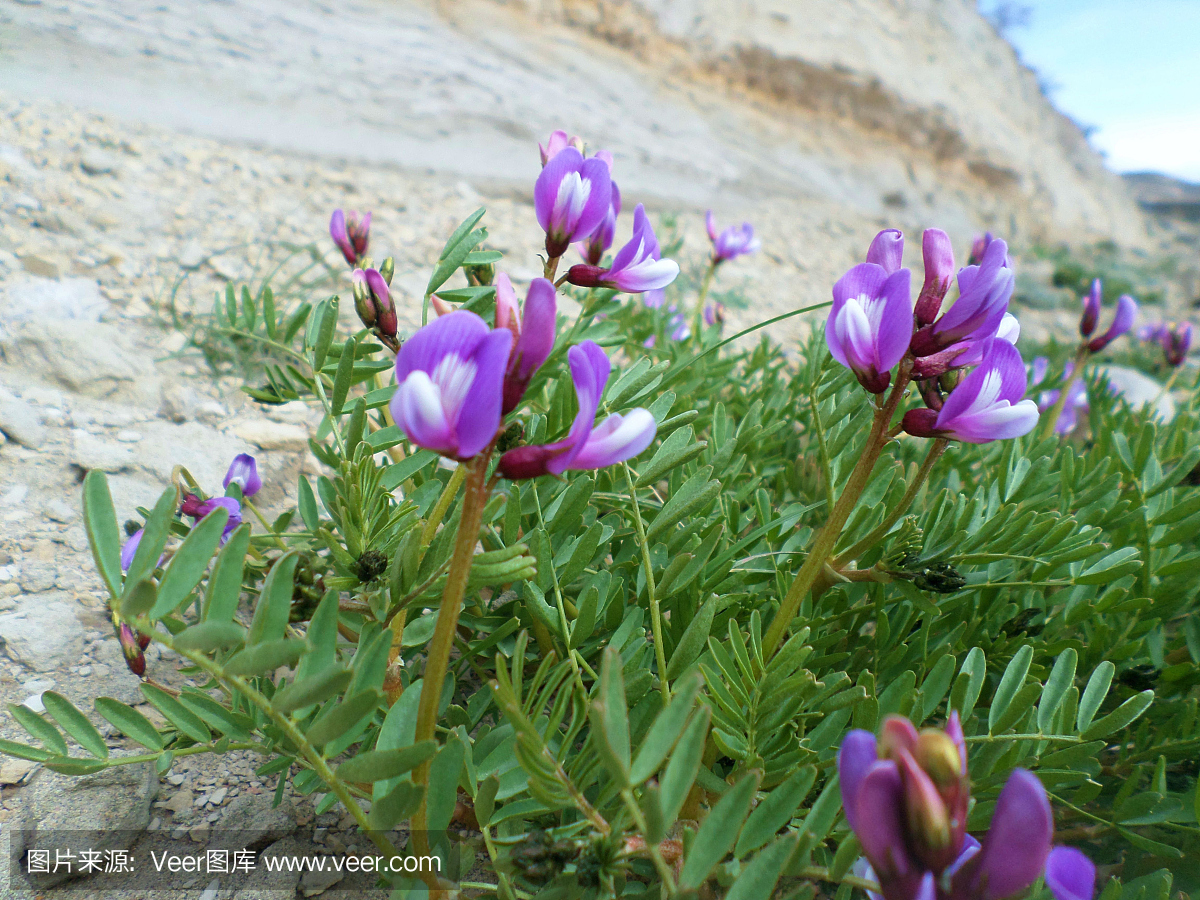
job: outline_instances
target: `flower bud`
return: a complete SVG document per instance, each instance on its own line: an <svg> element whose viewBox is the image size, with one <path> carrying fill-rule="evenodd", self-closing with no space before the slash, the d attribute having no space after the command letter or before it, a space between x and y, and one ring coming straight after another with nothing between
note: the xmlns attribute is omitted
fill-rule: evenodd
<svg viewBox="0 0 1200 900"><path fill-rule="evenodd" d="M1087 345L1089 350L1094 353L1102 350L1114 340L1127 332L1132 328L1137 312L1137 303L1130 295L1120 295L1114 318L1108 329L1101 335L1092 339Z"/></svg>
<svg viewBox="0 0 1200 900"><path fill-rule="evenodd" d="M123 623L119 626L118 633L119 642L127 665L131 672L139 677L143 676L146 668L145 657L138 640L133 630L129 625Z"/></svg>
<svg viewBox="0 0 1200 900"><path fill-rule="evenodd" d="M917 327L922 327L933 323L937 317L953 276L955 263L952 246L948 234L938 229L928 229L923 233L922 252L925 272L923 285L914 309Z"/></svg>
<svg viewBox="0 0 1200 900"><path fill-rule="evenodd" d="M1175 367L1182 365L1186 358L1192 338L1192 325L1188 323L1172 323L1168 328L1164 329L1160 338L1166 361L1170 366Z"/></svg>
<svg viewBox="0 0 1200 900"><path fill-rule="evenodd" d="M956 783L961 779L962 765L958 750L954 742L944 731L933 729L923 729L919 734L912 755L917 764L939 786Z"/></svg>
<svg viewBox="0 0 1200 900"><path fill-rule="evenodd" d="M946 804L929 775L918 766L911 754L900 750L897 761L903 787L903 805L910 846L917 857L936 873L942 871L954 861L958 854L959 847L955 845L955 836Z"/></svg>
<svg viewBox="0 0 1200 900"><path fill-rule="evenodd" d="M902 429L909 435L917 437L935 437L938 412L932 409L918 408L907 411L904 415L902 421Z"/></svg>
<svg viewBox="0 0 1200 900"><path fill-rule="evenodd" d="M944 397L939 387L938 378L922 378L917 381L919 391L926 405L930 410L939 411L942 407L944 403Z"/></svg>
<svg viewBox="0 0 1200 900"><path fill-rule="evenodd" d="M463 267L468 283L472 286L482 286L491 285L495 277L495 266L490 263L475 265L467 265Z"/></svg>
<svg viewBox="0 0 1200 900"><path fill-rule="evenodd" d="M585 264L577 264L570 267L567 274L567 281L573 285L590 288L600 286L602 276L608 271L600 266Z"/></svg>
<svg viewBox="0 0 1200 900"><path fill-rule="evenodd" d="M430 302L434 309L438 317L443 316L455 311L456 307L436 295L430 296Z"/></svg>
<svg viewBox="0 0 1200 900"><path fill-rule="evenodd" d="M375 310L375 319L374 326L377 332L386 337L394 337L398 329L398 321L396 311L386 282L380 272L374 269L368 269L365 273L365 279Z"/></svg>
<svg viewBox="0 0 1200 900"><path fill-rule="evenodd" d="M1091 336L1097 326L1101 309L1102 291L1100 279L1095 279L1088 295L1083 298L1083 309L1080 321L1080 332L1082 337L1087 338Z"/></svg>
<svg viewBox="0 0 1200 900"><path fill-rule="evenodd" d="M377 311L366 280L365 273L362 269L355 269L352 275L353 293L356 312L363 324L368 327L374 327L377 316Z"/></svg>
<svg viewBox="0 0 1200 900"><path fill-rule="evenodd" d="M380 273L386 283L390 286L394 273L394 258L390 256L383 261L379 268Z"/></svg>

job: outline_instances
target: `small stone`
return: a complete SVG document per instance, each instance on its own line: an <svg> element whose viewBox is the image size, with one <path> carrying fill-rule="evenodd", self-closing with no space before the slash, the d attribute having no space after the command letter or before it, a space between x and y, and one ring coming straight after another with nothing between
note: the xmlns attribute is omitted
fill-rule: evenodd
<svg viewBox="0 0 1200 900"><path fill-rule="evenodd" d="M51 565L28 565L23 568L20 580L21 588L30 593L40 593L51 590L54 586L58 575L57 567Z"/></svg>
<svg viewBox="0 0 1200 900"><path fill-rule="evenodd" d="M59 267L56 263L41 256L30 254L20 256L21 263L24 270L32 275L44 278L57 279L60 273Z"/></svg>
<svg viewBox="0 0 1200 900"><path fill-rule="evenodd" d="M125 443L139 443L142 439L142 433L133 430L125 429L118 432L116 436L118 441Z"/></svg>
<svg viewBox="0 0 1200 900"><path fill-rule="evenodd" d="M80 158L80 168L88 175L114 174L120 169L120 160L112 153L96 148L90 147L84 150Z"/></svg>
<svg viewBox="0 0 1200 900"><path fill-rule="evenodd" d="M199 268L207 258L207 254L204 247L197 241L193 239L186 244L180 253L178 260L180 266L185 269L192 270Z"/></svg>
<svg viewBox="0 0 1200 900"><path fill-rule="evenodd" d="M211 827L206 823L194 827L187 832L189 838L194 842L200 844L207 844L211 833Z"/></svg>
<svg viewBox="0 0 1200 900"><path fill-rule="evenodd" d="M79 666L78 674L82 677L86 677L91 675L93 670L92 666L89 665Z"/></svg>
<svg viewBox="0 0 1200 900"><path fill-rule="evenodd" d="M74 429L73 434L73 448L70 461L84 470L98 469L110 473L119 472L129 467L134 461L133 452L127 447L101 439L81 429Z"/></svg>
<svg viewBox="0 0 1200 900"><path fill-rule="evenodd" d="M193 795L190 789L184 788L174 793L166 802L165 808L174 813L181 813L193 807Z"/></svg>
<svg viewBox="0 0 1200 900"><path fill-rule="evenodd" d="M24 599L14 612L0 615L0 643L4 652L10 659L38 672L50 672L60 668L65 669L82 655L82 640L83 626L76 612L82 609L77 602L66 600L67 594L59 592Z"/></svg>
<svg viewBox="0 0 1200 900"><path fill-rule="evenodd" d="M25 401L14 398L5 400L0 397L0 431L15 442L30 449L37 450L42 448L47 436L46 429L42 426L39 415L32 405Z"/></svg>
<svg viewBox="0 0 1200 900"><path fill-rule="evenodd" d="M212 793L209 799L209 801L212 805L217 806L221 805L224 801L228 792L227 787L221 787Z"/></svg>
<svg viewBox="0 0 1200 900"><path fill-rule="evenodd" d="M23 784L38 766L37 762L9 757L4 757L0 762L0 786L11 786Z"/></svg>
<svg viewBox="0 0 1200 900"><path fill-rule="evenodd" d="M305 872L301 877L299 888L305 897L313 897L325 892L344 878L345 872L333 870L327 871L314 871Z"/></svg>
<svg viewBox="0 0 1200 900"><path fill-rule="evenodd" d="M33 692L43 692L47 690L52 690L56 685L56 681L51 678L35 678L23 682L22 686L25 690Z"/></svg>
<svg viewBox="0 0 1200 900"><path fill-rule="evenodd" d="M76 516L75 510L70 507L66 502L59 498L53 498L45 504L44 509L48 517L54 521L61 523L66 523L72 521Z"/></svg>
<svg viewBox="0 0 1200 900"><path fill-rule="evenodd" d="M36 713L41 713L45 712L45 707L42 698L42 691L27 697L22 701L22 705Z"/></svg>
<svg viewBox="0 0 1200 900"><path fill-rule="evenodd" d="M307 448L309 435L307 429L297 425L272 421L268 419L251 419L237 423L233 432L241 439L255 445L264 450L302 450Z"/></svg>

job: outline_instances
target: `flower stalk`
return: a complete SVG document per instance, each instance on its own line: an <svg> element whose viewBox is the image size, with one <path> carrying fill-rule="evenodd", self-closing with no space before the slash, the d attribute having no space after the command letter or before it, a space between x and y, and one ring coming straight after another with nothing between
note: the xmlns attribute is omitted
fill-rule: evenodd
<svg viewBox="0 0 1200 900"><path fill-rule="evenodd" d="M1086 343L1080 345L1075 357L1073 368L1065 383L1060 390L1058 398L1049 412L1042 417L1038 438L1044 440L1053 435L1055 427L1059 420L1072 393L1072 389L1083 373L1083 368L1090 354Z"/></svg>
<svg viewBox="0 0 1200 900"><path fill-rule="evenodd" d="M877 408L865 446L825 524L814 540L804 563L799 571L763 639L764 658L770 659L779 647L785 634L801 603L821 574L846 522L869 481L880 454L890 439L889 432L893 417L904 395L910 379L912 360L906 357L900 364L895 383L884 404Z"/></svg>
<svg viewBox="0 0 1200 900"><path fill-rule="evenodd" d="M694 321L693 333L698 336L702 334L703 324L703 312L719 262L721 262L714 256L710 261L703 278L697 299L693 317Z"/></svg>

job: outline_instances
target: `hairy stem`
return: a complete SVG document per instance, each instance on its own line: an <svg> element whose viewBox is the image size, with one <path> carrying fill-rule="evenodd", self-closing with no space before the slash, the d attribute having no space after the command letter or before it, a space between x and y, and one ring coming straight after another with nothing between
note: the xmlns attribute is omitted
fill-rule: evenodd
<svg viewBox="0 0 1200 900"><path fill-rule="evenodd" d="M865 537L843 553L833 562L833 567L838 570L851 560L856 559L884 538L899 519L905 515L928 476L934 465L948 446L949 440L941 438L933 439L924 462L907 487L905 493L897 505L877 527Z"/></svg>
<svg viewBox="0 0 1200 900"><path fill-rule="evenodd" d="M888 432L891 421L909 383L912 361L906 358L900 365L895 385L884 404L876 410L869 435L860 457L826 522L814 539L805 562L798 573L763 639L764 660L769 660L777 650L802 601L821 574L848 518L869 481L879 456L889 439Z"/></svg>
<svg viewBox="0 0 1200 900"><path fill-rule="evenodd" d="M461 513L452 560L433 634L428 648L419 703L414 742L434 739L439 703L477 542L483 509L487 499L485 480L490 450L460 465L467 472ZM412 834L419 853L430 853L426 831L426 804L423 800L412 822ZM427 761L414 771L414 782L427 786L431 763Z"/></svg>

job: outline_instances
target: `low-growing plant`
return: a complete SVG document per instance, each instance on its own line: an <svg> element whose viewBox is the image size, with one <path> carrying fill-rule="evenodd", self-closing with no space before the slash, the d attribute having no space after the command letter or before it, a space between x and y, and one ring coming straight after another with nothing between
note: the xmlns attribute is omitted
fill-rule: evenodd
<svg viewBox="0 0 1200 900"><path fill-rule="evenodd" d="M511 897L845 897L860 888L890 899L1043 895L1091 900L1097 869L1104 900L1158 898L1200 886L1200 623L1194 583L1200 568L1200 496L1189 478L1200 462L1200 420L1193 394L1168 423L1101 393L1092 404L1087 444L1040 429L1007 311L1013 273L1003 241L984 242L957 276L959 298L942 312L956 269L945 234L925 232L925 280L914 307L899 232L885 231L836 287L826 329L794 349L751 336L770 321L727 337L704 301L723 264L756 248L748 227L714 239L695 297L670 286L677 273L638 206L632 241L609 257L619 206L607 160L557 132L545 150L534 205L547 242L544 269L521 305L476 211L449 238L427 284L421 331L400 336L389 288L393 262L369 260L367 225L335 214L332 235L351 266L361 331L338 333L339 298L313 299L310 315L283 319L258 290L216 309L229 333L271 344L266 383L246 388L258 402L304 398L325 413L311 448L328 473L298 482L297 505L269 524L252 503L262 483L252 462L240 457L213 498L182 472L124 547L103 473L89 472L83 487L87 533L131 667L145 669L145 640L178 652L195 682L174 693L146 674L141 693L168 723L159 729L133 707L101 697L94 710L146 752L113 757L86 713L48 692L45 715L11 708L37 745L3 741L0 750L73 775L149 761L165 774L180 757L245 748L263 755L259 774L314 797L318 812L342 805L383 854L435 854L441 873L391 877L390 886ZM578 242L585 260L559 275L560 259ZM573 319L556 311L560 292L579 302ZM462 883L481 856L488 879ZM794 316L831 306L813 297Z"/></svg>

